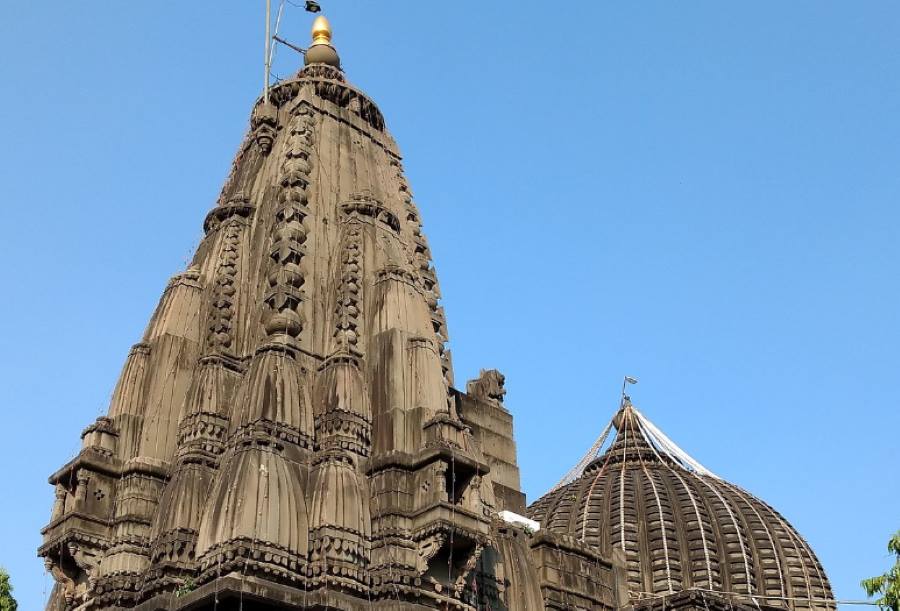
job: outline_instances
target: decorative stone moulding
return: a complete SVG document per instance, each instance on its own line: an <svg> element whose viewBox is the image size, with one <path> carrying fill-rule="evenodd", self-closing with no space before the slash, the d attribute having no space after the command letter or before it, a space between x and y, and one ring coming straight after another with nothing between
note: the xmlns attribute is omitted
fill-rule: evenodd
<svg viewBox="0 0 900 611"><path fill-rule="evenodd" d="M252 215L254 208L247 197L242 194L237 194L226 203L212 209L207 215L203 225L205 233L210 233L219 227L223 222L234 217L247 218Z"/></svg>
<svg viewBox="0 0 900 611"><path fill-rule="evenodd" d="M278 111L276 107L271 104L262 103L254 109L251 119L251 129L256 143L264 155L268 155L270 153L277 134Z"/></svg>
<svg viewBox="0 0 900 611"><path fill-rule="evenodd" d="M578 474L525 509L503 373L486 369L462 391L454 387L448 327L432 253L396 146L375 103L345 79L327 21L318 19L307 66L260 97L215 206L203 221L204 236L187 270L172 276L142 338L129 354L106 415L84 429L81 452L49 478L55 495L39 552L56 583L47 611L201 611L258 610L455 611L621 610L675 608L719 611L738 609L833 611L829 583L808 544L771 507L730 483L683 468L664 456L625 410L616 421L621 429L608 453L588 457ZM506 511L529 515L520 525L502 521ZM698 588L731 592L721 596L695 593Z"/></svg>

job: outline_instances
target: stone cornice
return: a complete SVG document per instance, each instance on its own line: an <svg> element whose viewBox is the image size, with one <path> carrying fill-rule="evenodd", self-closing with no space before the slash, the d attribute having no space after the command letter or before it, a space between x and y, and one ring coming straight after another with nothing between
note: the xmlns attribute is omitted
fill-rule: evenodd
<svg viewBox="0 0 900 611"><path fill-rule="evenodd" d="M118 477L122 471L122 464L120 460L98 451L94 448L85 448L77 456L50 476L48 480L51 485L60 484L67 485L73 481L75 471L82 468L113 477Z"/></svg>

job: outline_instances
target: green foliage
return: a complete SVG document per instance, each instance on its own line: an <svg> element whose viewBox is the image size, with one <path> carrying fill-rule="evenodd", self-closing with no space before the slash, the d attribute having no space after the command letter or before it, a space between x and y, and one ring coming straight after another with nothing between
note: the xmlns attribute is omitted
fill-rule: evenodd
<svg viewBox="0 0 900 611"><path fill-rule="evenodd" d="M16 611L18 607L17 602L12 595L12 587L9 575L3 568L0 568L0 611Z"/></svg>
<svg viewBox="0 0 900 611"><path fill-rule="evenodd" d="M888 543L888 552L896 557L894 566L887 572L882 575L863 580L861 584L869 597L881 595L875 602L881 609L893 611L900 611L900 531L896 531Z"/></svg>
<svg viewBox="0 0 900 611"><path fill-rule="evenodd" d="M196 584L192 579L188 579L188 580L182 583L175 592L175 597L181 597L186 595L196 589Z"/></svg>

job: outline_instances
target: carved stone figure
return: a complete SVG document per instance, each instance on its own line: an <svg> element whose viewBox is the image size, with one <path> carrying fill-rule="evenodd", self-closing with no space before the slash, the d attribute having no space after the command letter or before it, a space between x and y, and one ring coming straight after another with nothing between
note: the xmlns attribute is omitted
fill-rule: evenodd
<svg viewBox="0 0 900 611"><path fill-rule="evenodd" d="M490 370L481 370L479 378L467 382L466 392L470 395L486 401L492 401L501 404L506 393L505 386L505 376L497 370L492 369Z"/></svg>

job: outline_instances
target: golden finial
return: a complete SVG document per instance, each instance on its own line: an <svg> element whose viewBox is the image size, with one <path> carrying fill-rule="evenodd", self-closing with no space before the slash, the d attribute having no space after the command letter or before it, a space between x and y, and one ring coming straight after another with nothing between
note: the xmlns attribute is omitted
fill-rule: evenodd
<svg viewBox="0 0 900 611"><path fill-rule="evenodd" d="M330 24L326 18L320 15L314 21L312 27L312 43L304 55L304 65L317 64L326 64L334 67L340 69L340 60L336 51L331 44L332 36L332 30Z"/></svg>
<svg viewBox="0 0 900 611"><path fill-rule="evenodd" d="M312 27L312 44L315 45L323 44L330 45L332 37L332 30L329 21L324 16L320 15L314 21Z"/></svg>

